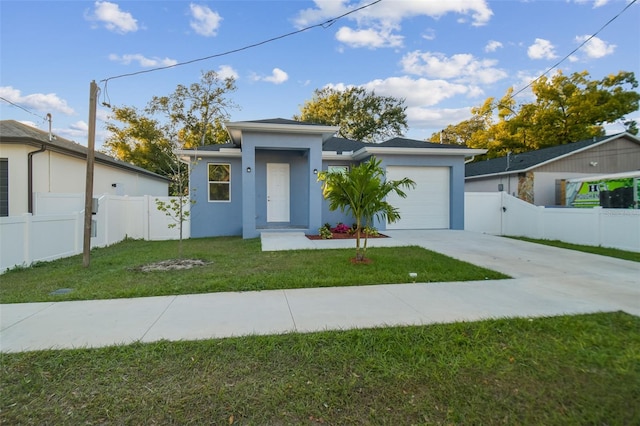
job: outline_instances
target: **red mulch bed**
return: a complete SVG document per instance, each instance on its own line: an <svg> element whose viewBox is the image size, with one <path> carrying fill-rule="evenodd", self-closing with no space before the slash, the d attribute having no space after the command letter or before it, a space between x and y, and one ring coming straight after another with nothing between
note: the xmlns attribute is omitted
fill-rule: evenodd
<svg viewBox="0 0 640 426"><path fill-rule="evenodd" d="M343 233L332 233L333 239L356 239L356 235L355 234ZM311 240L320 240L323 238L319 235L306 235L307 238ZM367 237L370 239L377 238L387 238L389 237L383 234L379 234L376 236L371 236ZM364 235L361 235L361 238L364 239ZM331 239L327 239L327 240L331 240Z"/></svg>

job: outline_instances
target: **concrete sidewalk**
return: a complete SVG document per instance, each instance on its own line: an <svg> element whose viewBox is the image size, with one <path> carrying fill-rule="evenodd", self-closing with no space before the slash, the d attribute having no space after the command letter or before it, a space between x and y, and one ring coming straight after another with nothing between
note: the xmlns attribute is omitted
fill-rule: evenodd
<svg viewBox="0 0 640 426"><path fill-rule="evenodd" d="M395 246L416 245L511 275L514 279L468 282L407 284L223 293L108 300L16 304L0 305L0 351L9 352L57 348L97 347L142 341L206 339L254 334L269 334L369 327L410 325L477 320L500 317L533 317L621 310L640 316L640 264L631 262L464 231L388 231L389 239L372 240ZM298 234L286 236L266 236L263 240L263 249L291 249L307 243ZM341 241L322 241L314 243L327 248L345 243Z"/></svg>

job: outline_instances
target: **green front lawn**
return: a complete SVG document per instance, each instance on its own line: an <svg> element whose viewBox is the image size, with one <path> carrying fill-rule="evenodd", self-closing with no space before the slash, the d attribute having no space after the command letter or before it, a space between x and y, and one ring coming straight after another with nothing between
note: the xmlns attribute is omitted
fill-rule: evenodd
<svg viewBox="0 0 640 426"><path fill-rule="evenodd" d="M189 270L150 272L142 272L138 268L143 265L175 258L178 251L178 241L155 241L127 240L112 246L93 250L91 254L91 267L82 267L82 255L39 264L29 268L19 268L3 274L0 279L0 303L122 298L229 291L240 291L316 287L345 286L410 282L409 272L417 272L419 282L464 281L509 278L502 274L463 262L417 247L370 248L366 256L373 260L371 264L353 264L349 261L354 255L356 249L324 250L306 250L279 252L262 252L259 239L245 240L238 237L191 239L183 241L183 258L200 259L210 263ZM72 288L70 294L50 295L54 290Z"/></svg>
<svg viewBox="0 0 640 426"><path fill-rule="evenodd" d="M207 341L143 344L96 349L33 352L2 355L0 386L0 424L176 424L309 425L430 424L501 425L640 425L640 318L620 312L538 319L491 320L473 323L234 338Z"/></svg>

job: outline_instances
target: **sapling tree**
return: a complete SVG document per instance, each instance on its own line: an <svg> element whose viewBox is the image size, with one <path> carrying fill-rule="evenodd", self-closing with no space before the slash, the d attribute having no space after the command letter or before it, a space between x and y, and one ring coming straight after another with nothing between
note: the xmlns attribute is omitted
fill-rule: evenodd
<svg viewBox="0 0 640 426"><path fill-rule="evenodd" d="M322 182L323 196L330 201L329 209L333 211L339 209L352 215L356 225L356 261L361 263L365 258L369 232L362 232L364 227L372 228L374 218L392 223L400 220L400 214L397 208L387 202L386 197L393 192L404 199L406 195L403 189L415 188L415 182L408 178L404 178L400 180L386 180L385 172L381 165L381 161L371 157L368 161L346 171L320 172L317 180ZM364 233L364 245L361 247L361 237Z"/></svg>

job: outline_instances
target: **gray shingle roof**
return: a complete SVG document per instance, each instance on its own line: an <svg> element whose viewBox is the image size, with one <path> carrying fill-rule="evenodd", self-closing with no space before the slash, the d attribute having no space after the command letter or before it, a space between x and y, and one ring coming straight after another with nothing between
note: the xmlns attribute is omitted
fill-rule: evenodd
<svg viewBox="0 0 640 426"><path fill-rule="evenodd" d="M49 133L14 120L0 120L0 142L5 143L20 143L34 146L35 147L45 146L47 149L65 154L83 158L87 158L88 148L70 140L54 135L51 141L49 138ZM111 157L101 152L95 151L95 161L146 175L167 181L170 179L149 171L145 169Z"/></svg>
<svg viewBox="0 0 640 426"><path fill-rule="evenodd" d="M251 123L275 124L299 125L320 126L326 126L323 124L313 123L293 120L280 118L275 118L271 119L251 120L246 122Z"/></svg>
<svg viewBox="0 0 640 426"><path fill-rule="evenodd" d="M409 139L397 137L381 143L377 146L388 147L411 148L426 148L457 149L469 149L465 146L454 144L444 144L434 143L418 140Z"/></svg>
<svg viewBox="0 0 640 426"><path fill-rule="evenodd" d="M354 152L364 147L366 144L362 142L354 140L336 137L331 137L323 143L323 151L335 151L339 153L352 151Z"/></svg>
<svg viewBox="0 0 640 426"><path fill-rule="evenodd" d="M509 173L522 172L554 159L597 144L609 139L614 139L625 133L593 138L572 143L550 147L528 152L471 163L467 164L465 168L465 177L472 177L497 174L500 173Z"/></svg>
<svg viewBox="0 0 640 426"><path fill-rule="evenodd" d="M198 148L193 148L192 150L213 152L218 151L223 148L240 148L239 146L233 143L226 143L224 144L213 144L201 146L196 147Z"/></svg>

